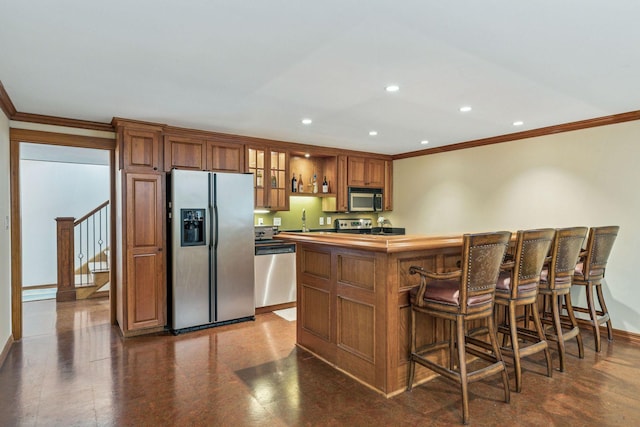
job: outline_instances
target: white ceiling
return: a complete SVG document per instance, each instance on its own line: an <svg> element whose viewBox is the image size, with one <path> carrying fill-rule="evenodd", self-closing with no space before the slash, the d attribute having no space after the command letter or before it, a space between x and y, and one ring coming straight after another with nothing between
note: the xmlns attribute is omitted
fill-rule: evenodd
<svg viewBox="0 0 640 427"><path fill-rule="evenodd" d="M107 122L115 116L186 127L318 145L394 154L626 112L640 109L640 24L640 3L636 0L540 0L534 1L488 0L483 1L381 0L227 0L152 0L93 2L84 0L50 1L0 0L0 79L19 112ZM392 82L400 86L400 92L388 93L383 88ZM460 113L461 105L472 105L472 112ZM300 124L305 116L314 119L310 126ZM525 121L523 126L513 127L515 120ZM369 130L379 131L376 137L369 136Z"/></svg>

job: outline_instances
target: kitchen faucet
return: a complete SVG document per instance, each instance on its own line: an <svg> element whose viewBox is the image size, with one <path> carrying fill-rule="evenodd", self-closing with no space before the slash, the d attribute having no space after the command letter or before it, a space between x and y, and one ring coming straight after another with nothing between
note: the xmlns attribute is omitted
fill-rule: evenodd
<svg viewBox="0 0 640 427"><path fill-rule="evenodd" d="M306 232L308 231L306 227L306 210L304 207L302 210L302 232Z"/></svg>

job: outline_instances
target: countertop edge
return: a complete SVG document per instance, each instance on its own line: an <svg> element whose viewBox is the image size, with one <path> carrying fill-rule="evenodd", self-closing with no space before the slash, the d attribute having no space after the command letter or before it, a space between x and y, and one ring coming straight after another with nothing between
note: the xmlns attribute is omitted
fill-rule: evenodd
<svg viewBox="0 0 640 427"><path fill-rule="evenodd" d="M405 235L399 236L342 234L327 232L281 232L273 238L300 243L309 243L347 248L390 253L435 249L449 247L458 247L462 245L462 234L452 235Z"/></svg>

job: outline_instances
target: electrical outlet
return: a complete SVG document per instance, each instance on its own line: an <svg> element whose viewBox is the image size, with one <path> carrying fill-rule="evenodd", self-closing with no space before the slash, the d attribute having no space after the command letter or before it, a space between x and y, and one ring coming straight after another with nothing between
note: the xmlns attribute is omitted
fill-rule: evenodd
<svg viewBox="0 0 640 427"><path fill-rule="evenodd" d="M324 225L324 217L319 217L319 225Z"/></svg>
<svg viewBox="0 0 640 427"><path fill-rule="evenodd" d="M273 225L276 226L281 226L281 218L279 217L274 217L273 220Z"/></svg>
<svg viewBox="0 0 640 427"><path fill-rule="evenodd" d="M332 221L331 222L332 218L329 216L327 217L326 218L326 224L329 225L330 225Z"/></svg>
<svg viewBox="0 0 640 427"><path fill-rule="evenodd" d="M264 221L263 218L259 217L261 218L258 218L258 225L260 226L264 225Z"/></svg>

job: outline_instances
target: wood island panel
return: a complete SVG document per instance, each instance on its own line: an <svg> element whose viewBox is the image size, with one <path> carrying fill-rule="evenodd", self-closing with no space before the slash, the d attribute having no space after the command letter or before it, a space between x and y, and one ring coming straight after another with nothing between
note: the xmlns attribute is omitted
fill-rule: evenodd
<svg viewBox="0 0 640 427"><path fill-rule="evenodd" d="M297 345L315 354L333 366L388 397L405 391L408 377L408 363L410 330L409 325L410 313L409 290L418 285L419 277L408 275L409 266L417 265L429 270L443 272L458 269L463 236L411 236L349 235L321 232L313 233L282 233L277 237L297 243L297 290L300 297L298 303ZM420 337L418 344L449 336L448 323L422 314L418 319L426 333ZM435 373L419 366L416 370L416 381L426 381L434 377ZM432 357L444 359L444 351Z"/></svg>

